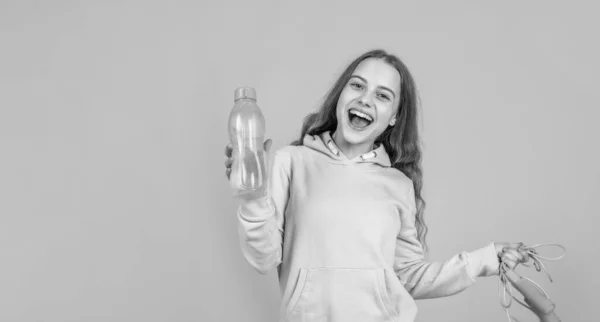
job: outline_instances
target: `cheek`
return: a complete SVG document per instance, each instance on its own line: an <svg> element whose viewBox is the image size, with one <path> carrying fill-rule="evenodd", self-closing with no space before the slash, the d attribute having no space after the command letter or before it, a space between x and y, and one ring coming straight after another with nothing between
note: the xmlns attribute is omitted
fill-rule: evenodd
<svg viewBox="0 0 600 322"><path fill-rule="evenodd" d="M379 109L379 116L380 116L378 121L381 125L381 127L386 128L388 124L392 117L394 111L391 107L391 105L387 104L383 105L383 104L378 107Z"/></svg>
<svg viewBox="0 0 600 322"><path fill-rule="evenodd" d="M355 92L348 88L345 88L341 93L339 98L338 101L338 106L343 107L347 106L348 104L358 97L358 96Z"/></svg>
<svg viewBox="0 0 600 322"><path fill-rule="evenodd" d="M340 96L339 98L336 106L338 117L343 115L345 109L349 104L352 100L352 98L350 94L345 91L343 91Z"/></svg>
<svg viewBox="0 0 600 322"><path fill-rule="evenodd" d="M344 105L342 100L341 97L340 98L337 103L336 108L336 115L339 120L343 115L344 109Z"/></svg>

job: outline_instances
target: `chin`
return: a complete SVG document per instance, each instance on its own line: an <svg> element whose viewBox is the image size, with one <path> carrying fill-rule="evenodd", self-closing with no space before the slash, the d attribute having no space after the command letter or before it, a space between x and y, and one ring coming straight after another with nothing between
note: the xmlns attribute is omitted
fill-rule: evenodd
<svg viewBox="0 0 600 322"><path fill-rule="evenodd" d="M367 142L371 140L370 137L372 133L372 129L368 129L362 132L358 132L352 129L348 124L344 124L341 128L341 132L343 140L350 144L359 144Z"/></svg>

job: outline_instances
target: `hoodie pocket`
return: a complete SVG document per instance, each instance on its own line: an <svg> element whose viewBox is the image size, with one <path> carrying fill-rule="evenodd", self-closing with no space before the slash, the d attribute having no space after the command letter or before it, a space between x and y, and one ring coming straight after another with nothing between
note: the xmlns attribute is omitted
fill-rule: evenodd
<svg viewBox="0 0 600 322"><path fill-rule="evenodd" d="M355 321L390 322L397 315L394 304L390 302L390 298L387 292L385 277L385 272L383 268L374 269L336 268L326 267L322 268L300 268L298 280L286 308L286 314L289 322L306 321L326 321L330 322Z"/></svg>

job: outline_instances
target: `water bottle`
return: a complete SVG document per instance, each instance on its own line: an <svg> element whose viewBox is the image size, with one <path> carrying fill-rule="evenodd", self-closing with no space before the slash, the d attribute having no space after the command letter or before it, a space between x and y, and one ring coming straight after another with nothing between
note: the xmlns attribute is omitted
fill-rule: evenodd
<svg viewBox="0 0 600 322"><path fill-rule="evenodd" d="M256 92L254 88L248 87L240 87L235 90L234 95L234 105L229 116L229 134L232 150L233 163L231 166L230 183L234 197L249 198L258 198L267 195L267 182L264 145L265 121L263 116L256 101Z"/></svg>

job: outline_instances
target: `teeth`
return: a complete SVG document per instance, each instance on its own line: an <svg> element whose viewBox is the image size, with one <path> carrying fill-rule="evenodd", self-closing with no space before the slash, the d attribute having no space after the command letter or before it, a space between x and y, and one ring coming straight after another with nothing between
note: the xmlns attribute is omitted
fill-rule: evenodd
<svg viewBox="0 0 600 322"><path fill-rule="evenodd" d="M349 111L351 112L350 113L366 119L370 121L371 122L374 120L368 115L359 111L353 109Z"/></svg>

